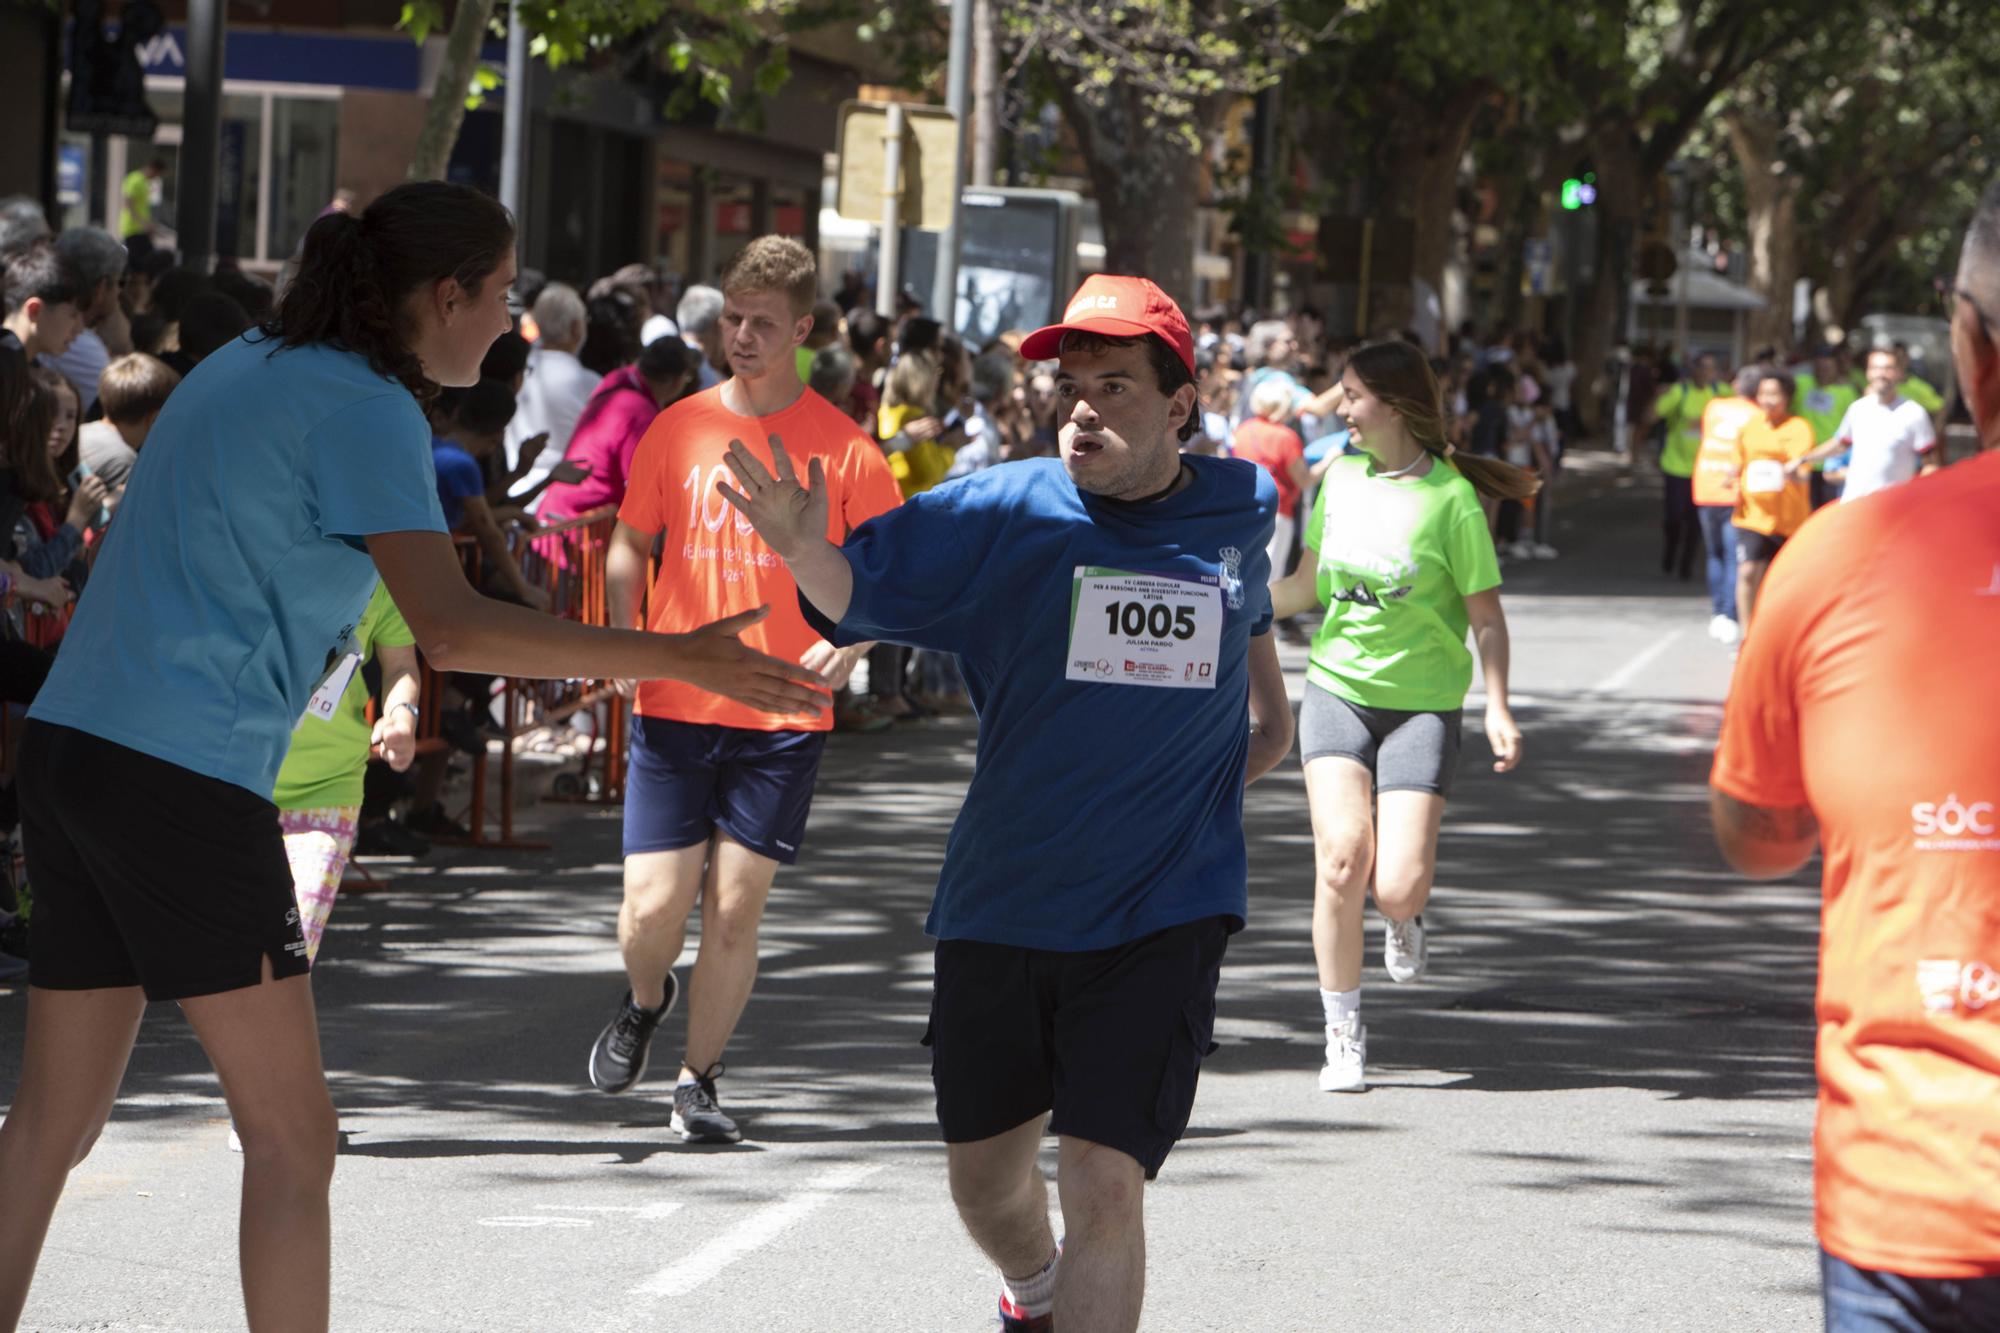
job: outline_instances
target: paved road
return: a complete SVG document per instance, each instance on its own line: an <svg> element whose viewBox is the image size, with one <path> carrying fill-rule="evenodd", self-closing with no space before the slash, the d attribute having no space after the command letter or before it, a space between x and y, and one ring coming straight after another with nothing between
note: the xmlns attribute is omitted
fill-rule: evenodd
<svg viewBox="0 0 2000 1333"><path fill-rule="evenodd" d="M1255 787L1249 803L1254 921L1229 950L1218 1033L1190 1133L1151 1193L1150 1330L1780 1330L1818 1327L1809 1156L1816 893L1809 880L1748 886L1723 867L1706 836L1704 777L1729 667L1695 591L1652 572L1653 492L1604 474L1567 503L1559 561L1511 570L1508 597L1529 762L1505 779L1491 774L1473 729L1442 846L1430 981L1397 988L1371 967L1366 1000L1374 1089L1355 1098L1317 1092L1318 1022L1308 931L1312 852L1297 761ZM622 990L612 932L619 872L616 812L538 806L553 853L440 857L338 907L316 981L344 1146L335 1183L335 1327L354 1330L975 1330L992 1328L994 1279L955 1223L944 1189L921 1048L930 959L920 922L971 759L971 726L941 722L876 738L837 738L827 758L805 866L782 876L771 906L766 966L722 1087L752 1140L732 1150L690 1150L669 1134L662 1083L613 1099L584 1089L585 1049ZM232 1204L239 1176L216 1086L178 1015L155 1007L109 1132L74 1178L55 1224L24 1328L204 1330L240 1327ZM16 1077L22 992L0 988L0 1096Z"/></svg>

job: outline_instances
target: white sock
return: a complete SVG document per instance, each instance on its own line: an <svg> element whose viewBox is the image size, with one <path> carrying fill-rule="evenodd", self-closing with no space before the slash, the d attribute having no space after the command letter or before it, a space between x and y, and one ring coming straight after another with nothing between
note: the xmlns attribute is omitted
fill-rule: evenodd
<svg viewBox="0 0 2000 1333"><path fill-rule="evenodd" d="M1052 1314L1057 1266L1061 1253L1059 1247L1044 1267L1032 1276L1020 1278L1002 1277L1003 1285L1008 1300L1029 1318Z"/></svg>
<svg viewBox="0 0 2000 1333"><path fill-rule="evenodd" d="M1327 1026L1337 1026L1352 1020L1358 1021L1361 996L1360 987L1344 991L1330 991L1323 988L1319 991Z"/></svg>

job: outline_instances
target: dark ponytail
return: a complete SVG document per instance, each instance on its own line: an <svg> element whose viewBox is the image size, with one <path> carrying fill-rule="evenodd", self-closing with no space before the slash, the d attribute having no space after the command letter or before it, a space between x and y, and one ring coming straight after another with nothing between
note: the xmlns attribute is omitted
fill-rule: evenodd
<svg viewBox="0 0 2000 1333"><path fill-rule="evenodd" d="M1534 473L1501 460L1459 451L1449 444L1440 388L1426 355L1419 349L1401 340L1367 344L1350 355L1347 365L1375 397L1398 412L1415 442L1439 461L1451 463L1481 495L1502 500L1523 500L1536 494L1543 484Z"/></svg>
<svg viewBox="0 0 2000 1333"><path fill-rule="evenodd" d="M514 246L514 225L505 207L468 186L442 182L405 182L382 195L358 215L336 211L319 218L307 232L297 273L262 332L285 347L331 342L363 356L377 373L400 381L422 403L438 393L409 344L405 304L411 295L449 277L475 298Z"/></svg>

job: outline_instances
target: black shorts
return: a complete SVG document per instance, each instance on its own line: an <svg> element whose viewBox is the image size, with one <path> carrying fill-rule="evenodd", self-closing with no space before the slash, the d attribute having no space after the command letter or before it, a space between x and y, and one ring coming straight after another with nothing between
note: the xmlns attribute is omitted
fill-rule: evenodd
<svg viewBox="0 0 2000 1333"><path fill-rule="evenodd" d="M961 940L941 940L936 947L933 1005L923 1044L931 1047L938 1120L947 1144L988 1139L1052 1110L1050 1131L1116 1149L1138 1160L1151 1180L1189 1124L1202 1059L1212 1050L1216 989L1231 920L1213 916L1163 930L1115 948L1071 953Z"/></svg>
<svg viewBox="0 0 2000 1333"><path fill-rule="evenodd" d="M33 894L30 985L58 991L140 986L149 1000L180 1000L257 985L268 957L274 979L305 974L309 965L276 806L248 790L77 730L32 720L23 729L18 755L19 806L28 878Z"/></svg>
<svg viewBox="0 0 2000 1333"><path fill-rule="evenodd" d="M1786 538L1735 527L1734 531L1736 539L1738 561L1744 563L1756 561L1769 562L1785 544Z"/></svg>
<svg viewBox="0 0 2000 1333"><path fill-rule="evenodd" d="M623 855L674 850L707 842L716 828L757 854L789 866L797 860L827 733L822 731L761 731L710 724L696 724L634 715L624 804Z"/></svg>

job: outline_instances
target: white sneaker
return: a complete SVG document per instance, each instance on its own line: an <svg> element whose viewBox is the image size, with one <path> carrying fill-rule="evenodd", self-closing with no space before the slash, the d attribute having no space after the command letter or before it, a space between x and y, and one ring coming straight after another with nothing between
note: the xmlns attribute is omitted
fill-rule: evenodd
<svg viewBox="0 0 2000 1333"><path fill-rule="evenodd" d="M1532 544L1525 540L1517 540L1508 546L1508 554L1515 559L1532 559L1534 554Z"/></svg>
<svg viewBox="0 0 2000 1333"><path fill-rule="evenodd" d="M1558 549L1547 543L1537 542L1531 545L1531 554L1536 559L1545 560L1558 558Z"/></svg>
<svg viewBox="0 0 2000 1333"><path fill-rule="evenodd" d="M1724 641L1725 626L1730 623L1728 617L1717 614L1712 616L1708 629L1708 634L1710 638L1719 642Z"/></svg>
<svg viewBox="0 0 2000 1333"><path fill-rule="evenodd" d="M1366 1029L1356 1017L1342 1024L1326 1026L1326 1062L1319 1075L1319 1089L1324 1092L1365 1092Z"/></svg>
<svg viewBox="0 0 2000 1333"><path fill-rule="evenodd" d="M1392 979L1398 982L1412 982L1422 977L1427 967L1427 945L1422 913L1406 921L1385 920L1384 965Z"/></svg>
<svg viewBox="0 0 2000 1333"><path fill-rule="evenodd" d="M1718 641L1726 645L1736 645L1741 638L1741 630L1738 621L1726 617L1718 617L1720 623L1717 633Z"/></svg>
<svg viewBox="0 0 2000 1333"><path fill-rule="evenodd" d="M236 1153L241 1154L244 1150L241 1138L233 1122L229 1128L227 1141L229 1150Z"/></svg>

